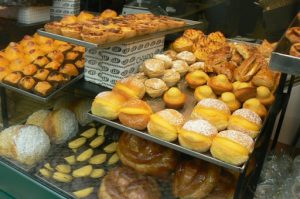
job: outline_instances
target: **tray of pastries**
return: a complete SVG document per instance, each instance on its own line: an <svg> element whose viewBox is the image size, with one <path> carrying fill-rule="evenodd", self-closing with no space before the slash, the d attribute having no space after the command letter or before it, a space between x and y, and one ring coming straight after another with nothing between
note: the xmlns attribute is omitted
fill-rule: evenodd
<svg viewBox="0 0 300 199"><path fill-rule="evenodd" d="M0 76L0 85L4 87L15 91L41 101L47 101L59 91L82 78L85 61L83 55L85 51L85 47L78 46L39 35L37 33L32 36L26 35L19 43L12 42L4 49L0 53L0 61L1 65Z"/></svg>
<svg viewBox="0 0 300 199"><path fill-rule="evenodd" d="M73 16L69 15L64 17L61 21L48 22L44 27L37 31L42 35L56 39L91 48L100 47L108 47L114 45L122 44L122 43L135 41L139 39L145 39L162 36L184 30L185 29L198 26L202 23L200 22L163 16L158 16L151 14L144 14L119 15L114 11L108 9L97 15L83 11L77 16Z"/></svg>
<svg viewBox="0 0 300 199"><path fill-rule="evenodd" d="M266 41L259 45L226 40L221 32L215 32L206 36L200 30L188 29L171 45L171 49L161 54L154 55L152 59L146 60L140 67L140 72L121 80L117 81L112 91L101 92L95 98L89 115L92 119L163 145L176 150L221 166L241 172L253 150L255 143L268 116L268 111L275 100L276 90L279 83L280 73L271 71L268 64L273 45Z"/></svg>
<svg viewBox="0 0 300 199"><path fill-rule="evenodd" d="M280 40L276 48L272 53L270 64L270 67L275 70L277 70L281 72L291 74L296 74L294 75L300 74L300 67L299 69L300 61L300 13L298 13L285 33Z"/></svg>

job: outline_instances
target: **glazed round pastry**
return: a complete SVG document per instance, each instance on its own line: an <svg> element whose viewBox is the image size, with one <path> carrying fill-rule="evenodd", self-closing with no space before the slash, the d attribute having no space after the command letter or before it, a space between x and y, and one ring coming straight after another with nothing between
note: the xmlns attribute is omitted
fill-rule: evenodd
<svg viewBox="0 0 300 199"><path fill-rule="evenodd" d="M178 38L173 42L172 47L176 52L188 51L191 52L194 44L192 40L186 37L182 37L184 36Z"/></svg>
<svg viewBox="0 0 300 199"><path fill-rule="evenodd" d="M187 121L179 131L178 138L180 145L186 148L196 151L200 152L204 152L208 151L211 145L213 138L217 135L218 131L216 127L215 127L205 120L197 119L195 120L191 120Z"/></svg>
<svg viewBox="0 0 300 199"><path fill-rule="evenodd" d="M172 62L172 58L169 57L169 56L162 54L157 54L152 57L155 59L156 59L160 60L164 62L164 66L166 70L167 69L171 68L173 64Z"/></svg>
<svg viewBox="0 0 300 199"><path fill-rule="evenodd" d="M173 193L176 198L185 199L201 199L206 197L213 189L217 184L219 179L220 173L220 169L214 165L197 159L192 159L194 160L185 161L180 164L176 170L174 179L173 184Z"/></svg>
<svg viewBox="0 0 300 199"><path fill-rule="evenodd" d="M263 118L267 115L267 111L264 105L256 98L251 98L244 102L243 107L244 108L249 109L253 111L258 114L261 118Z"/></svg>
<svg viewBox="0 0 300 199"><path fill-rule="evenodd" d="M298 57L300 57L300 43L296 43L292 45L289 52L290 54L290 55Z"/></svg>
<svg viewBox="0 0 300 199"><path fill-rule="evenodd" d="M173 50L168 50L163 53L172 59L172 60L176 60L176 58L177 52Z"/></svg>
<svg viewBox="0 0 300 199"><path fill-rule="evenodd" d="M232 85L226 76L222 74L215 76L211 78L208 80L208 84L217 95L221 95L224 92L229 92L233 90L233 86Z"/></svg>
<svg viewBox="0 0 300 199"><path fill-rule="evenodd" d="M172 69L173 69L180 74L181 77L183 77L187 72L189 68L188 64L185 61L181 60L176 60L172 62L174 63L173 64Z"/></svg>
<svg viewBox="0 0 300 199"><path fill-rule="evenodd" d="M123 104L123 105L119 111L119 118L120 122L126 126L139 130L144 130L147 126L148 123L150 119L150 115L152 114L152 110L150 106L145 102L141 100L137 99L131 99Z"/></svg>
<svg viewBox="0 0 300 199"><path fill-rule="evenodd" d="M189 66L189 68L188 72L192 72L198 70L203 70L204 68L204 62L195 62L195 63Z"/></svg>
<svg viewBox="0 0 300 199"><path fill-rule="evenodd" d="M166 107L174 109L178 109L183 107L185 103L186 99L186 95L182 93L179 89L175 87L172 87L164 94L163 99L166 105Z"/></svg>
<svg viewBox="0 0 300 199"><path fill-rule="evenodd" d="M188 29L184 31L183 36L184 36L190 39L194 42L197 42L198 38L204 36L205 36L203 32L200 30L192 29Z"/></svg>
<svg viewBox="0 0 300 199"><path fill-rule="evenodd" d="M195 89L196 88L199 86L206 84L206 83L209 79L209 76L204 72L200 70L195 70L195 71L188 73L185 78L187 82L190 87Z"/></svg>
<svg viewBox="0 0 300 199"><path fill-rule="evenodd" d="M116 82L115 87L114 85L113 91L114 91L122 95L128 99L139 99L143 98L144 95L146 90L145 87L144 83L140 80L136 78L128 77L129 78L122 79Z"/></svg>
<svg viewBox="0 0 300 199"><path fill-rule="evenodd" d="M64 54L61 52L57 50L53 51L47 54L47 56L50 60L60 62L58 63L62 63L64 60Z"/></svg>
<svg viewBox="0 0 300 199"><path fill-rule="evenodd" d="M221 94L220 100L221 100L225 103L226 103L230 110L232 112L240 108L241 107L241 103L236 99L235 95L231 92L225 92Z"/></svg>
<svg viewBox="0 0 300 199"><path fill-rule="evenodd" d="M49 63L49 61L47 57L43 56L39 57L33 61L33 65L34 64L42 68L43 67L47 64Z"/></svg>
<svg viewBox="0 0 300 199"><path fill-rule="evenodd" d="M262 121L260 117L254 112L248 109L243 108L237 110L230 116L227 129L228 128L230 130L235 130L248 134L250 137L255 138L260 132L260 130L262 126Z"/></svg>
<svg viewBox="0 0 300 199"><path fill-rule="evenodd" d="M143 82L143 83L149 78L142 72L138 73L137 73L130 75L130 77L135 78Z"/></svg>
<svg viewBox="0 0 300 199"><path fill-rule="evenodd" d="M222 131L217 134L212 143L210 150L212 155L216 158L225 162L235 165L240 165L247 161L249 157L249 154L253 152L254 146L254 142L252 138L248 135L242 132L233 130L225 130L227 131Z"/></svg>
<svg viewBox="0 0 300 199"><path fill-rule="evenodd" d="M155 179L149 176L145 176L137 173L133 170L127 167L118 167L111 170L108 173L103 179L98 192L98 199L160 199L161 195L159 187Z"/></svg>
<svg viewBox="0 0 300 199"><path fill-rule="evenodd" d="M292 43L294 44L295 43L300 43L300 27L292 27L288 29L285 34L286 38Z"/></svg>
<svg viewBox="0 0 300 199"><path fill-rule="evenodd" d="M153 78L160 77L164 74L165 68L165 62L161 60L157 59L149 59L145 61L142 66L143 70L143 71L149 78Z"/></svg>
<svg viewBox="0 0 300 199"><path fill-rule="evenodd" d="M146 80L144 84L145 86L146 92L150 97L155 98L162 96L163 94L168 88L165 82L160 79L156 78L152 78L147 80Z"/></svg>
<svg viewBox="0 0 300 199"><path fill-rule="evenodd" d="M160 138L166 141L167 141L171 142L176 140L178 135L178 129L183 125L184 119L182 115L182 114L175 110L171 109L164 109L164 110L154 113L156 114L151 115L150 120L147 127L148 131L148 133L152 135Z"/></svg>
<svg viewBox="0 0 300 199"><path fill-rule="evenodd" d="M263 105L268 106L272 104L274 102L275 98L274 96L268 88L264 86L260 86L256 88L257 92L257 96L256 97Z"/></svg>
<svg viewBox="0 0 300 199"><path fill-rule="evenodd" d="M171 171L175 169L177 161L177 156L174 150L167 148L150 141L143 139L131 134L127 133L123 133L120 138L118 142L117 153L120 159L123 164L132 168L138 172L142 174L146 174L156 176L167 176Z"/></svg>
<svg viewBox="0 0 300 199"><path fill-rule="evenodd" d="M209 98L207 98L198 102L198 103L193 110L191 117L193 119L203 119L208 121L213 125L220 131L226 129L228 124L228 120L230 116L230 110L228 106L223 102L221 100Z"/></svg>
<svg viewBox="0 0 300 199"><path fill-rule="evenodd" d="M180 78L180 74L173 69L167 69L169 70L165 70L165 72L163 76L162 75L162 80L165 82L168 87L171 87L175 85L179 82Z"/></svg>
<svg viewBox="0 0 300 199"><path fill-rule="evenodd" d="M194 54L191 52L187 51L183 51L183 52L178 53L176 56L177 59L185 61L186 63L190 65L196 62L196 58Z"/></svg>
<svg viewBox="0 0 300 199"><path fill-rule="evenodd" d="M111 91L106 91L98 94L95 98L92 104L91 110L92 114L102 117L109 120L113 120L118 118L119 111L120 109L126 101L126 98L119 94L115 92Z"/></svg>
<svg viewBox="0 0 300 199"><path fill-rule="evenodd" d="M216 96L212 90L211 87L210 87L206 85L202 85L204 86L200 86L196 88L194 92L194 96L197 101L199 101L206 98L216 98Z"/></svg>

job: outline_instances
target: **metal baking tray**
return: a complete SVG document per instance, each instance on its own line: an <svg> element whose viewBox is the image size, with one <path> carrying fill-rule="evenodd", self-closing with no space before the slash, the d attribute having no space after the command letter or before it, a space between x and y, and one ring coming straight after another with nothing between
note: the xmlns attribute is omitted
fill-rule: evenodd
<svg viewBox="0 0 300 199"><path fill-rule="evenodd" d="M271 69L279 71L285 73L289 74L298 75L300 74L300 57L294 57L296 56L289 55L289 51L292 44L291 43L285 36L285 33L280 40L276 48L272 53L271 59L269 64ZM290 25L289 28L293 27L300 26L300 22L297 18L297 16L296 16Z"/></svg>
<svg viewBox="0 0 300 199"><path fill-rule="evenodd" d="M83 71L82 73L72 79L58 88L53 91L52 93L45 97L43 97L25 90L9 85L2 82L0 82L0 86L4 87L5 88L29 97L36 100L43 102L47 102L58 93L64 89L70 86L82 78L83 78L84 74Z"/></svg>
<svg viewBox="0 0 300 199"><path fill-rule="evenodd" d="M56 34L45 31L44 28L39 29L38 32L40 35L63 41L82 46L89 48L104 48L122 44L128 42L130 42L142 39L150 39L155 38L182 31L186 29L193 28L200 28L203 24L203 22L190 20L184 19L180 19L172 17L171 16L172 19L181 20L186 22L186 25L182 27L178 28L170 29L171 30L162 31L150 34L138 36L126 39L122 39L118 41L100 45L85 41L68 37L61 35Z"/></svg>

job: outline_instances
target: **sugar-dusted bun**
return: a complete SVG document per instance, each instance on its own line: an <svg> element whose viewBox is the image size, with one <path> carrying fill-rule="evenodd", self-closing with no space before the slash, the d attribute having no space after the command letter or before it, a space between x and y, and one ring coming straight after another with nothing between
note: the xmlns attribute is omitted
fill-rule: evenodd
<svg viewBox="0 0 300 199"><path fill-rule="evenodd" d="M205 66L204 62L195 62L195 63L189 66L189 71L187 72L192 72L196 70L204 70L204 64Z"/></svg>
<svg viewBox="0 0 300 199"><path fill-rule="evenodd" d="M174 150L164 147L153 142L149 141L128 133L123 133L120 138L118 143L117 152L120 158L121 162L125 165L130 167L140 173L145 174L156 176L167 176L171 171L175 169L177 161L177 156Z"/></svg>
<svg viewBox="0 0 300 199"><path fill-rule="evenodd" d="M264 86L260 86L256 88L257 92L257 96L256 96L257 98L263 105L268 106L272 104L275 100L275 97L274 96L268 88Z"/></svg>
<svg viewBox="0 0 300 199"><path fill-rule="evenodd" d="M191 120L187 121L179 131L178 139L181 146L190 149L200 152L204 152L208 151L211 145L213 139L217 134L218 133L217 128L212 125L208 122L204 120L198 119L194 120Z"/></svg>
<svg viewBox="0 0 300 199"><path fill-rule="evenodd" d="M151 78L147 80L144 83L146 91L146 92L150 97L155 98L162 96L163 94L168 88L165 82L162 80L158 78Z"/></svg>
<svg viewBox="0 0 300 199"><path fill-rule="evenodd" d="M183 51L183 52L178 53L176 56L177 59L182 60L186 62L190 65L196 62L196 58L194 54L191 52L187 51Z"/></svg>
<svg viewBox="0 0 300 199"><path fill-rule="evenodd" d="M47 118L51 111L43 109L39 110L35 112L29 116L26 122L27 125L33 125L38 126L42 128L43 128L46 117Z"/></svg>
<svg viewBox="0 0 300 199"><path fill-rule="evenodd" d="M249 154L253 152L254 146L254 142L252 138L248 135L242 132L233 130L228 130L224 131L221 131L214 139L211 146L210 150L213 156L214 157L228 163L235 165L240 165L247 161L249 157Z"/></svg>
<svg viewBox="0 0 300 199"><path fill-rule="evenodd" d="M145 88L144 83L140 80L136 78L129 77L118 81L117 81L113 89L113 91L114 91L120 94L129 99L142 99L145 93Z"/></svg>
<svg viewBox="0 0 300 199"><path fill-rule="evenodd" d="M203 119L209 121L212 125L216 126L218 130L225 130L228 124L228 120L230 115L230 110L226 104L220 100L217 99L207 98L198 102L198 103L193 110L191 117L193 119Z"/></svg>
<svg viewBox="0 0 300 199"><path fill-rule="evenodd" d="M165 68L165 62L163 60L159 59L149 59L145 61L142 66L143 70L143 71L149 78L153 78L160 77L164 74Z"/></svg>
<svg viewBox="0 0 300 199"><path fill-rule="evenodd" d="M145 102L141 100L137 99L132 99L124 103L119 112L119 118L120 122L126 126L136 129L140 130L144 130L147 126L148 123L150 119L150 115L152 114L152 110L150 106Z"/></svg>
<svg viewBox="0 0 300 199"><path fill-rule="evenodd" d="M173 69L167 69L169 70L165 70L165 72L163 76L162 75L162 80L165 82L168 87L171 87L175 85L179 82L180 78L180 74Z"/></svg>
<svg viewBox="0 0 300 199"><path fill-rule="evenodd" d="M224 92L231 92L233 89L233 87L231 83L225 75L221 74L219 75L218 75L209 79L208 81L208 85L213 89L214 93L220 95Z"/></svg>
<svg viewBox="0 0 300 199"><path fill-rule="evenodd" d="M264 118L267 114L267 110L263 104L256 98L251 98L244 102L243 107L244 108L249 109L253 111L258 114L261 118Z"/></svg>
<svg viewBox="0 0 300 199"><path fill-rule="evenodd" d="M226 103L230 110L232 112L240 108L241 107L241 103L236 99L235 95L231 92L225 92L221 94L220 100L221 100L225 103Z"/></svg>
<svg viewBox="0 0 300 199"><path fill-rule="evenodd" d="M209 76L204 72L200 70L195 70L195 71L188 73L185 78L188 84L191 88L195 88L202 85L207 84L205 83L209 80Z"/></svg>
<svg viewBox="0 0 300 199"><path fill-rule="evenodd" d="M260 132L260 130L262 126L262 121L260 117L254 112L248 109L242 108L244 109L239 109L234 112L231 116L228 123L228 129L233 130L235 130L243 132L249 135L250 137L255 138Z"/></svg>
<svg viewBox="0 0 300 199"><path fill-rule="evenodd" d="M181 77L183 77L187 72L189 68L188 64L185 61L181 60L176 60L172 62L174 63L173 64L172 69L173 69L180 74Z"/></svg>
<svg viewBox="0 0 300 199"><path fill-rule="evenodd" d="M173 63L172 62L172 57L171 59L168 55L162 54L157 54L152 57L155 59L156 59L160 60L164 62L164 66L166 70L167 69L171 68Z"/></svg>
<svg viewBox="0 0 300 199"><path fill-rule="evenodd" d="M210 87L206 85L202 85L204 86L200 86L195 89L194 96L197 101L199 101L206 98L216 98L216 96L212 90L211 87Z"/></svg>
<svg viewBox="0 0 300 199"><path fill-rule="evenodd" d="M183 107L185 103L186 99L186 95L179 90L178 88L174 87L172 87L164 94L163 99L165 103L168 108L178 109Z"/></svg>
<svg viewBox="0 0 300 199"><path fill-rule="evenodd" d="M116 92L112 91L106 91L98 94L95 98L92 104L91 111L93 114L104 118L109 120L113 120L118 118L119 111L120 109L127 100L126 99L124 96Z"/></svg>
<svg viewBox="0 0 300 199"><path fill-rule="evenodd" d="M177 52L173 50L168 50L163 53L172 59L172 60L176 60L176 58Z"/></svg>
<svg viewBox="0 0 300 199"><path fill-rule="evenodd" d="M151 115L150 120L147 127L149 134L153 135L167 141L171 142L177 140L178 130L183 124L184 120L182 114L175 110L171 109L164 109L164 110L155 113L155 114Z"/></svg>

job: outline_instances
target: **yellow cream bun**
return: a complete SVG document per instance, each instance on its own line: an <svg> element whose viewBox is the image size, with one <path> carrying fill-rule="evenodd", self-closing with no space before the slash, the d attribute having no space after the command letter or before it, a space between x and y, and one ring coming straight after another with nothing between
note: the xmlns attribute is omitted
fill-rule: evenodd
<svg viewBox="0 0 300 199"><path fill-rule="evenodd" d="M91 111L93 114L104 118L110 120L118 119L119 111L122 106L126 101L125 97L117 93L110 91L106 91L98 94L95 98L92 104Z"/></svg>
<svg viewBox="0 0 300 199"><path fill-rule="evenodd" d="M167 141L171 142L176 140L178 135L178 129L183 125L184 119L182 115L182 114L175 110L171 109L165 109L163 110L158 112L152 115L151 114L150 120L147 126L148 132L152 135L160 138Z"/></svg>
<svg viewBox="0 0 300 199"><path fill-rule="evenodd" d="M229 92L233 90L233 87L231 83L225 75L221 74L216 76L215 76L211 78L208 80L208 84L217 95L220 95L224 92Z"/></svg>
<svg viewBox="0 0 300 199"><path fill-rule="evenodd" d="M163 99L165 103L168 108L178 109L183 107L185 103L186 99L186 95L179 90L178 88L174 87L173 87L168 90L168 91L164 93L163 98Z"/></svg>
<svg viewBox="0 0 300 199"><path fill-rule="evenodd" d="M209 80L209 76L204 72L200 70L195 70L195 71L188 73L185 78L188 84L191 88L195 88L202 85L207 84L205 83Z"/></svg>
<svg viewBox="0 0 300 199"><path fill-rule="evenodd" d="M248 135L242 132L233 130L225 130L227 131L222 131L218 133L216 137L214 138L211 146L210 151L213 156L214 157L225 162L235 165L240 165L247 161L249 157L249 154L253 152L254 146L254 142L252 138Z"/></svg>
<svg viewBox="0 0 300 199"><path fill-rule="evenodd" d="M255 138L260 132L260 130L262 126L262 121L258 114L248 109L246 109L242 108L244 109L239 109L234 112L229 119L228 125L228 129L233 130L235 130L243 132L249 135L250 137Z"/></svg>
<svg viewBox="0 0 300 199"><path fill-rule="evenodd" d="M231 92L225 92L221 94L220 100L221 100L225 103L226 103L230 110L232 112L240 108L241 107L241 103L236 99L235 95Z"/></svg>
<svg viewBox="0 0 300 199"><path fill-rule="evenodd" d="M210 87L206 85L202 85L204 86L200 86L195 89L194 96L197 101L199 101L206 98L216 98L216 96L212 90L211 87Z"/></svg>
<svg viewBox="0 0 300 199"><path fill-rule="evenodd" d="M211 145L213 138L216 136L218 132L217 128L212 125L207 121L206 120L196 119L197 120L193 120L187 121L179 131L178 138L180 145L186 148L200 152L204 152L208 151Z"/></svg>
<svg viewBox="0 0 300 199"><path fill-rule="evenodd" d="M136 78L128 77L127 78L117 81L113 89L113 91L114 91L120 94L129 99L140 99L144 96L146 91L144 83L140 80Z"/></svg>
<svg viewBox="0 0 300 199"><path fill-rule="evenodd" d="M270 105L274 102L275 98L274 96L269 89L270 88L268 88L264 86L260 86L258 87L257 88L257 96L256 96L257 98L263 105L268 106Z"/></svg>
<svg viewBox="0 0 300 199"><path fill-rule="evenodd" d="M83 11L81 12L80 13L77 17L77 21L80 23L84 23L89 20L93 19L95 16L93 14Z"/></svg>
<svg viewBox="0 0 300 199"><path fill-rule="evenodd" d="M150 115L152 114L152 110L150 106L145 102L141 100L137 99L132 99L124 103L119 112L119 118L120 122L126 126L139 130L145 130L150 119Z"/></svg>
<svg viewBox="0 0 300 199"><path fill-rule="evenodd" d="M198 103L193 110L191 116L192 119L203 119L208 121L213 125L220 131L226 129L228 124L228 120L230 116L230 110L226 104L220 100L217 99L207 98L198 102Z"/></svg>
<svg viewBox="0 0 300 199"><path fill-rule="evenodd" d="M244 108L249 109L253 111L258 114L261 118L263 118L267 115L267 111L264 105L256 98L251 98L244 102L243 107Z"/></svg>

